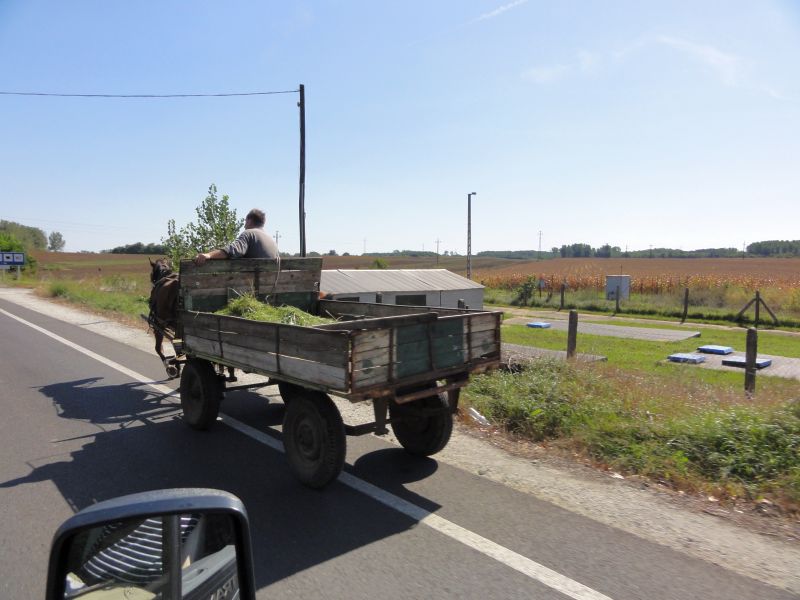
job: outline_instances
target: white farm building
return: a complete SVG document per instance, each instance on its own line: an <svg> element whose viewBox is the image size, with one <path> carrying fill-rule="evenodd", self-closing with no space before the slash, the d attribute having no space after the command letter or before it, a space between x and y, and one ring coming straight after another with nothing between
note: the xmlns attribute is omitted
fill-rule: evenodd
<svg viewBox="0 0 800 600"><path fill-rule="evenodd" d="M420 306L439 306L451 308L457 308L461 299L469 309L483 310L484 286L444 269L416 269L394 270L385 269L363 270L341 270L323 270L321 274L320 291L332 299L370 303L378 302L389 304Z"/></svg>

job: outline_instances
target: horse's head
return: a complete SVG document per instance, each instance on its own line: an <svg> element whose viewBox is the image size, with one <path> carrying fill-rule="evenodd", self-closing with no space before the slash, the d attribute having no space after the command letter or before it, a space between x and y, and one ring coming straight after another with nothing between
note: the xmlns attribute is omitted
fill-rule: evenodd
<svg viewBox="0 0 800 600"><path fill-rule="evenodd" d="M149 260L151 267L151 281L153 284L165 277L173 273L168 260L163 258L156 261Z"/></svg>

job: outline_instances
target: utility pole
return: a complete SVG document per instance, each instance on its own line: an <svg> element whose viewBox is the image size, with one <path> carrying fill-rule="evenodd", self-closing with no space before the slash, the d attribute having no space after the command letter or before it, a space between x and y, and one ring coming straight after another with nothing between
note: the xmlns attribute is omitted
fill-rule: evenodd
<svg viewBox="0 0 800 600"><path fill-rule="evenodd" d="M436 245L436 263L438 266L439 262L439 252L440 244L441 240L437 237L435 241Z"/></svg>
<svg viewBox="0 0 800 600"><path fill-rule="evenodd" d="M299 102L298 102L300 121L300 164L299 187L299 210L300 232L300 256L305 258L306 254L305 210L304 203L305 181L305 105L304 84L299 84Z"/></svg>
<svg viewBox="0 0 800 600"><path fill-rule="evenodd" d="M467 278L471 280L471 211L471 200L472 196L477 195L474 191L473 193L468 193L468 217L467 240Z"/></svg>
<svg viewBox="0 0 800 600"><path fill-rule="evenodd" d="M280 236L281 237L278 230L276 230L275 235L275 240L277 246L279 242L279 240Z"/></svg>
<svg viewBox="0 0 800 600"><path fill-rule="evenodd" d="M541 248L542 236L542 232L540 229L538 233L539 237L538 256L538 260L541 260Z"/></svg>

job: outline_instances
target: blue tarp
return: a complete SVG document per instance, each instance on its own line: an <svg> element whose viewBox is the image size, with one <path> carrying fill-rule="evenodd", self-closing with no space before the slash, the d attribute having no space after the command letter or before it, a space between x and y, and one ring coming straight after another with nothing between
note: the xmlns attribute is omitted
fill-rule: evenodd
<svg viewBox="0 0 800 600"><path fill-rule="evenodd" d="M722 365L744 368L746 367L746 357L731 357L722 360ZM772 363L771 359L757 358L755 362L756 362L756 368L760 369L765 368L771 365Z"/></svg>
<svg viewBox="0 0 800 600"><path fill-rule="evenodd" d="M534 328L539 328L543 329L552 327L551 326L551 324L546 322L529 322L528 324L527 322L527 327Z"/></svg>
<svg viewBox="0 0 800 600"><path fill-rule="evenodd" d="M727 346L713 345L705 345L698 348L698 352L721 355L727 355L732 353L733 349Z"/></svg>
<svg viewBox="0 0 800 600"><path fill-rule="evenodd" d="M705 362L706 358L700 354L690 353L676 353L669 356L668 359L673 362L695 364Z"/></svg>

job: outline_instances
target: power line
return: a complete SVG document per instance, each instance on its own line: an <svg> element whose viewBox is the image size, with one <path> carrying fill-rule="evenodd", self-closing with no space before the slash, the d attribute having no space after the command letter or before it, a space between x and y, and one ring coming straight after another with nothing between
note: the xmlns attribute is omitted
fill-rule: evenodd
<svg viewBox="0 0 800 600"><path fill-rule="evenodd" d="M141 99L178 98L223 97L259 96L298 93L299 90L284 90L282 91L269 91L226 93L172 94L89 94L67 93L32 92L0 91L0 95L11 96L65 97L82 98L118 98Z"/></svg>

